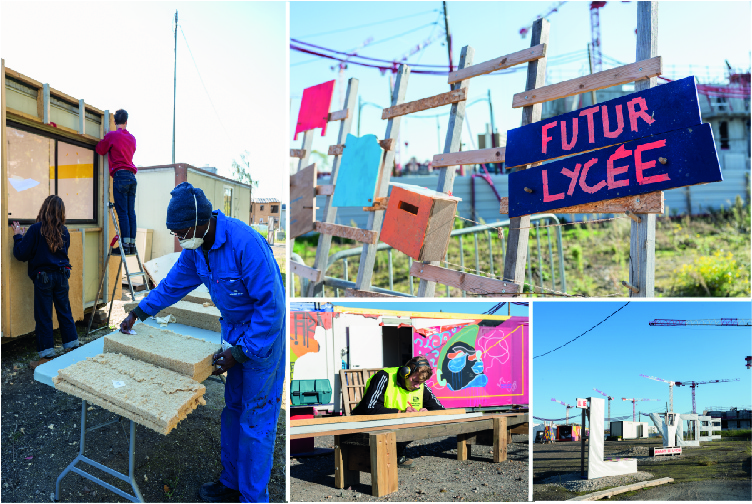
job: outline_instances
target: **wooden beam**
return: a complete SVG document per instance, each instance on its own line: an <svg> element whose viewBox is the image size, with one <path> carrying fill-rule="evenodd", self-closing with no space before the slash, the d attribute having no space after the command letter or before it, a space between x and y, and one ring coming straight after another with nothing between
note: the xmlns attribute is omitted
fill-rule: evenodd
<svg viewBox="0 0 752 504"><path fill-rule="evenodd" d="M378 232L330 223L316 222L315 227L316 231L327 235L336 236L357 241L357 242L369 244L376 244L378 240Z"/></svg>
<svg viewBox="0 0 752 504"><path fill-rule="evenodd" d="M42 118L44 124L50 124L50 88L49 84L43 84L41 92L43 96L42 99L43 113Z"/></svg>
<svg viewBox="0 0 752 504"><path fill-rule="evenodd" d="M523 92L514 95L512 107L517 108L554 100L591 91L595 91L618 85L648 79L660 75L662 71L662 60L660 55L652 58L585 76Z"/></svg>
<svg viewBox="0 0 752 504"><path fill-rule="evenodd" d="M370 449L368 445L361 446L344 443L347 447L348 455L348 462L347 469L360 472L371 472Z"/></svg>
<svg viewBox="0 0 752 504"><path fill-rule="evenodd" d="M401 296L397 296L381 293L369 291L363 291L349 288L345 290L345 297L358 297L363 298L382 297L395 298Z"/></svg>
<svg viewBox="0 0 752 504"><path fill-rule="evenodd" d="M472 445L467 442L468 434L465 433L457 435L457 461L467 461L471 455L472 449Z"/></svg>
<svg viewBox="0 0 752 504"><path fill-rule="evenodd" d="M350 447L341 443L341 436L336 435L334 439L335 471L335 488L341 489L346 488L354 484L360 484L360 471L349 470Z"/></svg>
<svg viewBox="0 0 752 504"><path fill-rule="evenodd" d="M372 488L372 496L377 497L381 497L396 492L398 488L397 454L396 449L396 435L394 431L375 433L370 435L371 476Z"/></svg>
<svg viewBox="0 0 752 504"><path fill-rule="evenodd" d="M349 114L350 110L348 107L344 109L339 111L334 112L330 112L328 116L328 122L335 121L339 121L344 120L349 118Z"/></svg>
<svg viewBox="0 0 752 504"><path fill-rule="evenodd" d="M375 198L373 206L367 207L363 207L363 211L368 212L383 210L385 211L388 205L389 197L384 197L382 198Z"/></svg>
<svg viewBox="0 0 752 504"><path fill-rule="evenodd" d="M0 148L0 215L3 219L0 223L0 241L2 245L0 250L2 265L0 269L0 317L1 324L0 329L4 341L13 336L11 332L11 299L10 272L13 246L12 229L7 225L8 215L9 176L8 171L8 159L6 117L6 75L10 70L5 68L4 59L0 59L0 144L3 148Z"/></svg>
<svg viewBox="0 0 752 504"><path fill-rule="evenodd" d="M294 427L314 425L325 425L367 421L392 420L397 420L405 418L438 417L449 415L460 415L468 413L464 408L454 408L454 409L409 413L369 415L361 415L339 416L309 419L291 420L289 422L290 427Z"/></svg>
<svg viewBox="0 0 752 504"><path fill-rule="evenodd" d="M494 462L497 463L502 462L507 460L507 418L503 417L493 419L493 454Z"/></svg>
<svg viewBox="0 0 752 504"><path fill-rule="evenodd" d="M77 130L60 125L54 126L46 123L38 117L10 108L6 108L6 119L36 128L46 132L53 133L96 146L100 139L88 134L80 134Z"/></svg>
<svg viewBox="0 0 752 504"><path fill-rule="evenodd" d="M310 281L316 282L320 280L322 272L302 264L293 261L289 261L290 267L292 273L297 275Z"/></svg>
<svg viewBox="0 0 752 504"><path fill-rule="evenodd" d="M568 500L571 501L593 501L611 497L611 496L644 488L651 487L673 482L675 480L669 477L653 480L645 481L623 486L621 486L576 497Z"/></svg>
<svg viewBox="0 0 752 504"><path fill-rule="evenodd" d="M345 147L347 147L343 144L339 144L341 145L333 145L329 146L328 151L328 155L342 155Z"/></svg>
<svg viewBox="0 0 752 504"><path fill-rule="evenodd" d="M86 133L85 128L85 103L84 99L80 99L78 104L79 106L79 132L82 136Z"/></svg>
<svg viewBox="0 0 752 504"><path fill-rule="evenodd" d="M299 159L305 158L307 154L306 150L302 149L290 149L290 157L297 158L301 158Z"/></svg>
<svg viewBox="0 0 752 504"><path fill-rule="evenodd" d="M395 143L395 139L393 138L386 138L388 139L379 140L379 146L386 151L392 151L394 148Z"/></svg>
<svg viewBox="0 0 752 504"><path fill-rule="evenodd" d="M402 104L384 109L382 113L382 120L389 119L409 114L460 102L467 99L466 89L465 87L419 100Z"/></svg>
<svg viewBox="0 0 752 504"><path fill-rule="evenodd" d="M315 203L316 192L315 188L316 174L316 164L314 163L290 176L290 238L294 238L314 230L316 214Z"/></svg>
<svg viewBox="0 0 752 504"><path fill-rule="evenodd" d="M664 193L660 191L638 195L619 198L550 210L548 212L555 213L578 214L617 213L631 212L645 214L660 214L664 213ZM508 214L508 197L502 197L500 204L500 214Z"/></svg>
<svg viewBox="0 0 752 504"><path fill-rule="evenodd" d="M20 73L9 68L6 68L6 76L22 83L39 91L43 89L44 84L23 74ZM68 102L73 105L77 104L79 100L53 88L50 88L50 94L57 98ZM103 111L91 105L86 104L86 109L99 115L104 115Z"/></svg>
<svg viewBox="0 0 752 504"><path fill-rule="evenodd" d="M463 80L482 75L539 59L546 56L546 44L539 44L539 45L488 61L470 66L464 69L450 72L448 78L448 82L450 85Z"/></svg>
<svg viewBox="0 0 752 504"><path fill-rule="evenodd" d="M458 436L465 434L473 435L471 434L481 431L493 431L493 417L484 417L472 421L445 423L416 427L410 427L395 429L397 436L397 442L414 441L439 437ZM365 432L352 434L347 436L345 443L367 444L369 433Z"/></svg>
<svg viewBox="0 0 752 504"><path fill-rule="evenodd" d="M320 195L329 196L333 194L334 190L334 185L317 185L316 188L316 195Z"/></svg>
<svg viewBox="0 0 752 504"><path fill-rule="evenodd" d="M491 163L500 163L505 161L505 148L502 147L493 148L469 151L464 151L445 154L438 154L433 156L432 164L432 168L462 165L467 165Z"/></svg>
<svg viewBox="0 0 752 504"><path fill-rule="evenodd" d="M509 282L456 271L429 264L425 264L418 262L413 262L410 271L410 275L425 280L455 287L473 294L488 295L514 295L520 292L519 285Z"/></svg>

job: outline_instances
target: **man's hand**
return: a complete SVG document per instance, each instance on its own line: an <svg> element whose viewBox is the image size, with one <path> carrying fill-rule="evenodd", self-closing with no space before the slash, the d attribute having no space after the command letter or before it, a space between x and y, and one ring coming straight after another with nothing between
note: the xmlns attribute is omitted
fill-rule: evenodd
<svg viewBox="0 0 752 504"><path fill-rule="evenodd" d="M422 408L418 411L422 412L426 412L429 411L425 408Z"/></svg>
<svg viewBox="0 0 752 504"><path fill-rule="evenodd" d="M413 405L409 405L405 411L406 413L411 412L417 412L419 411L415 409L411 406Z"/></svg>
<svg viewBox="0 0 752 504"><path fill-rule="evenodd" d="M14 235L23 235L24 233L24 228L21 227L19 222L15 221L12 224Z"/></svg>
<svg viewBox="0 0 752 504"><path fill-rule="evenodd" d="M237 362L231 352L231 349L224 350L226 351L216 353L213 357L212 364L219 366L217 369L212 372L212 375L219 375L224 373L235 365Z"/></svg>
<svg viewBox="0 0 752 504"><path fill-rule="evenodd" d="M125 319L121 322L120 326L120 330L122 333L129 334L129 332L132 328L137 319L135 314L132 310Z"/></svg>

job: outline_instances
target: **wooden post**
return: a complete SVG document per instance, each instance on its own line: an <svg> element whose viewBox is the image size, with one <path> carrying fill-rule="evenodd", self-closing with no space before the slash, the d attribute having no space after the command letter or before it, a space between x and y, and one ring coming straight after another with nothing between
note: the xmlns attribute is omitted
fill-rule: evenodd
<svg viewBox="0 0 752 504"><path fill-rule="evenodd" d="M444 150L445 154L459 151L461 146L461 140L462 128L465 116L466 101L465 100L452 104ZM437 192L448 193L452 191L455 178L455 166L440 167L437 188ZM464 46L461 53L458 71L473 65L474 49L469 46ZM436 283L421 279L418 291L418 297L434 297ZM467 89L470 79L457 82L451 85L451 90ZM437 265L441 263L437 261L430 264Z"/></svg>
<svg viewBox="0 0 752 504"><path fill-rule="evenodd" d="M524 216L510 219L503 279L521 285L521 292L524 292L525 272L529 236L530 216ZM547 57L545 57L528 63L528 71L526 92L545 85L545 81ZM548 44L550 24L546 19L539 19L533 23L531 42L531 47L541 44ZM538 103L523 108L521 127L541 120L542 104ZM516 169L527 169L527 166Z"/></svg>
<svg viewBox="0 0 752 504"><path fill-rule="evenodd" d="M50 124L50 88L49 84L43 84L42 93L41 92L42 98L42 117L44 124Z"/></svg>
<svg viewBox="0 0 752 504"><path fill-rule="evenodd" d="M11 328L11 316L10 312L11 304L11 292L9 280L13 238L11 229L8 225L8 203L9 187L8 178L6 124L6 102L5 71L4 58L0 62L1 75L0 79L1 105L1 122L0 126L1 138L0 148L1 160L0 185L0 213L2 217L1 234L0 239L1 245L0 249L2 254L1 284L2 300L0 308L0 314L2 322L1 330L3 338L12 337Z"/></svg>
<svg viewBox="0 0 752 504"><path fill-rule="evenodd" d="M85 133L85 103L84 99L79 99L79 133L83 136Z"/></svg>
<svg viewBox="0 0 752 504"><path fill-rule="evenodd" d="M495 463L502 462L507 460L507 445L508 441L507 434L507 417L495 417L493 420L494 431L493 438L494 442L493 447L493 455Z"/></svg>
<svg viewBox="0 0 752 504"><path fill-rule="evenodd" d="M356 283L356 290L370 290L370 288L378 243L378 240L375 245L364 244L361 255ZM377 198L383 198L388 196L389 185L394 162L395 150L387 150L382 159L380 181L375 196ZM390 107L394 107L404 102L410 70L407 65L400 65L396 78ZM401 116L388 119L384 140L395 139L399 138L399 129L401 121ZM385 210L378 210L369 213L367 229L377 231L381 229Z"/></svg>
<svg viewBox="0 0 752 504"><path fill-rule="evenodd" d="M472 445L467 442L468 438L473 434L462 433L457 435L457 461L467 461L471 455L472 449Z"/></svg>
<svg viewBox="0 0 752 504"><path fill-rule="evenodd" d="M349 446L341 444L342 436L334 436L335 473L335 488L342 489L358 483L360 482L360 471L349 469Z"/></svg>
<svg viewBox="0 0 752 504"><path fill-rule="evenodd" d="M396 447L396 431L387 431L385 432L374 433L369 435L371 462L371 470L372 496L379 497L398 491L398 485L397 458Z"/></svg>
<svg viewBox="0 0 752 504"><path fill-rule="evenodd" d="M639 222L631 221L630 245L629 284L640 290L636 293L630 289L629 297L654 297L655 255L655 244L656 218L655 214L642 214ZM639 1L637 7L637 38L636 61L640 61L657 56L658 24L658 1ZM635 91L641 91L655 86L657 82L657 77L649 78L635 82Z"/></svg>
<svg viewBox="0 0 752 504"><path fill-rule="evenodd" d="M110 234L110 218L108 205L110 201L110 193L109 154L99 156L102 161L102 168L101 172L103 182L102 203L101 207L103 211L101 216L102 234L103 239L102 246L102 269L105 277L102 298L103 303L109 303L109 265L105 267L105 263L108 259L109 252ZM111 130L110 127L111 114L105 109L100 127L101 139Z"/></svg>
<svg viewBox="0 0 752 504"><path fill-rule="evenodd" d="M314 262L313 268L323 272L327 264L331 245L332 235L321 233L319 235L315 261ZM355 97L357 96L359 83L358 79L350 78L348 84L343 110L354 109L355 105ZM327 195L325 199L323 218L322 222L329 223L335 223L337 208L331 206L333 195ZM347 118L341 121L337 144L341 145L345 144L346 138L351 129L353 113L348 113ZM309 287L306 293L307 297L323 296L323 284L324 276L322 273L320 282L309 282ZM341 163L342 155L336 155L333 162L330 185L336 186L339 168Z"/></svg>
<svg viewBox="0 0 752 504"><path fill-rule="evenodd" d="M586 408L582 408L581 411L581 464L581 479L586 479L585 468L585 428L586 412Z"/></svg>

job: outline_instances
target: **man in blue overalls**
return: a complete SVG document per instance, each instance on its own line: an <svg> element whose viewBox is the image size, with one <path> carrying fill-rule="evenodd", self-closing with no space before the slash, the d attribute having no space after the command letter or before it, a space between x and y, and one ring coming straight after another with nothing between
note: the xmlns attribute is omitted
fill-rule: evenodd
<svg viewBox="0 0 752 504"><path fill-rule="evenodd" d="M199 493L205 502L224 502L239 498L241 502L269 502L268 487L273 461L274 445L285 371L285 298L280 271L269 246L260 234L239 220L227 217L219 210L212 212L211 204L202 191L184 181L173 190L167 213L166 226L179 240L184 250L168 274L121 323L121 332L129 331L138 317L142 321L178 301L202 283L208 287L212 300L221 312L222 352L215 355L215 362L219 367L213 374L227 373L225 396L226 405L221 415L221 459L223 470L218 481L204 484Z"/></svg>

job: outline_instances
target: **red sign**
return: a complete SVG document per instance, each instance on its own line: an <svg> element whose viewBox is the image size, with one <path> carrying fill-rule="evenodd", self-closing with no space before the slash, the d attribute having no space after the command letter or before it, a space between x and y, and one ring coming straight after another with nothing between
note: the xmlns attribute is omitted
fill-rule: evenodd
<svg viewBox="0 0 752 504"><path fill-rule="evenodd" d="M682 454L682 448L680 447L670 447L668 448L655 448L654 451L654 455Z"/></svg>
<svg viewBox="0 0 752 504"><path fill-rule="evenodd" d="M576 407L579 408L587 409L588 406L587 399L577 398L576 401Z"/></svg>

